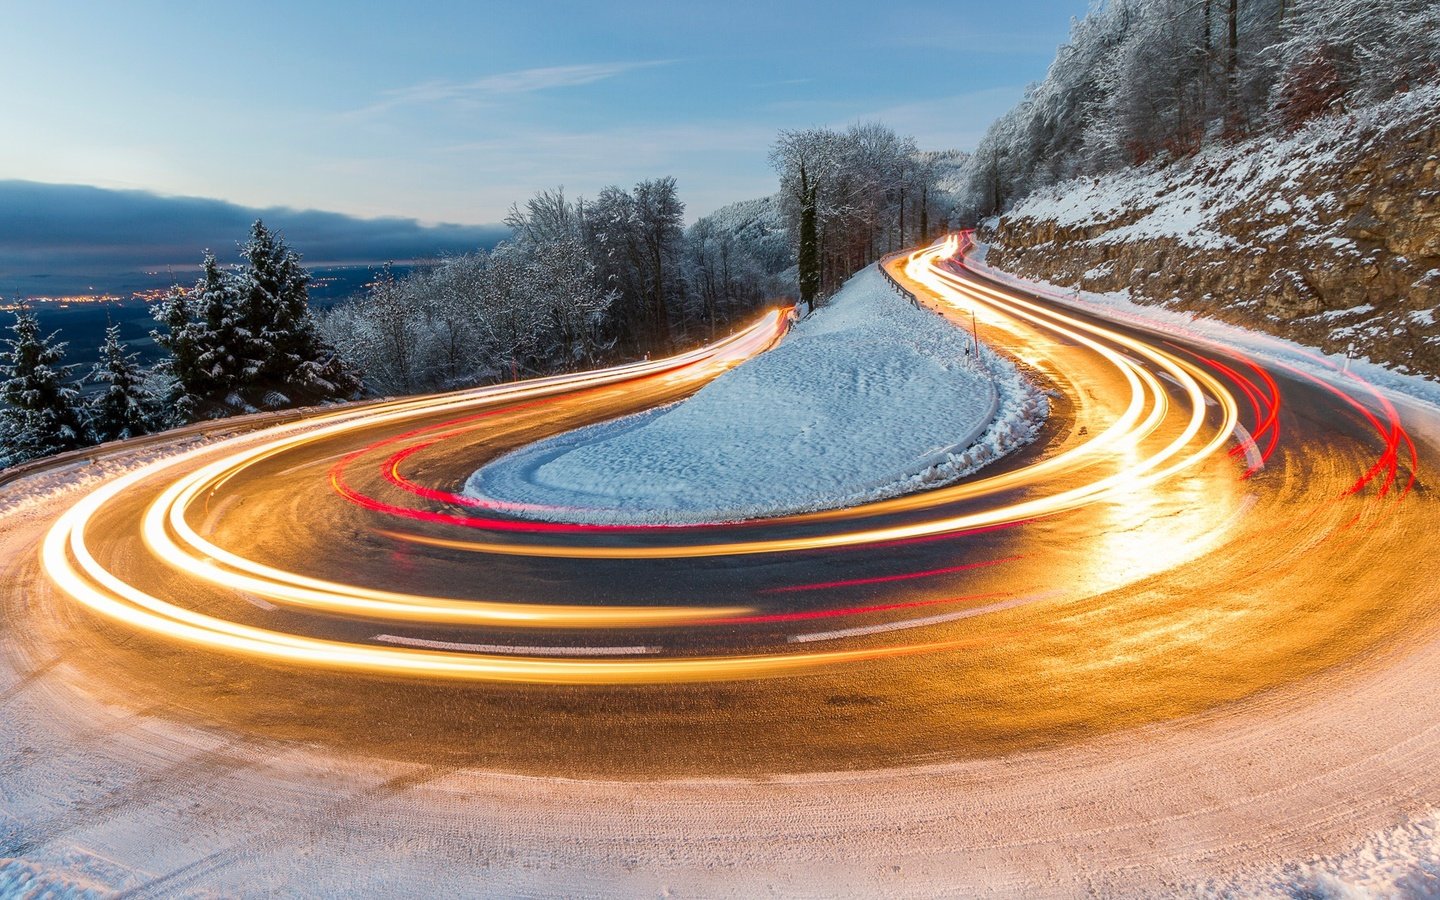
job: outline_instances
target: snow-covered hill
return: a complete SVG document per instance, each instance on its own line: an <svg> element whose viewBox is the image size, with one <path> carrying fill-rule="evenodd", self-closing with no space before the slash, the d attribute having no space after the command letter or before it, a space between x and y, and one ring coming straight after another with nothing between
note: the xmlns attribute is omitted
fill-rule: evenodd
<svg viewBox="0 0 1440 900"><path fill-rule="evenodd" d="M982 229L981 238L993 244L989 263L1017 274L1097 292L1126 292L1136 301L1166 304L1271 332L1334 352L1351 351L1406 371L1440 375L1440 325L1434 316L1440 303L1440 128L1433 112L1440 107L1440 85L1430 85L1356 111L1317 119L1292 134L1212 147L1194 157L1169 165L1150 165L1099 178L1080 178L1039 190Z"/></svg>
<svg viewBox="0 0 1440 900"><path fill-rule="evenodd" d="M1006 361L985 350L983 366L971 358L969 337L941 318L898 297L873 266L859 273L825 306L797 326L781 346L721 376L688 400L659 410L582 429L516 451L475 472L465 489L473 496L531 505L536 517L582 522L683 523L723 521L849 505L955 480L1032 438L1047 412L1047 400Z"/></svg>

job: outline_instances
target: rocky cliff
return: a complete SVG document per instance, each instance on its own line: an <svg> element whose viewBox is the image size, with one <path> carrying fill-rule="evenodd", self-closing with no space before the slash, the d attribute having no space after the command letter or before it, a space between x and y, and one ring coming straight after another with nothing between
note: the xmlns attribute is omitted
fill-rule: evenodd
<svg viewBox="0 0 1440 900"><path fill-rule="evenodd" d="M1100 179L1079 179L1033 193L1007 214L982 226L980 238L992 244L989 263L1020 275L1097 292L1127 291L1135 301L1160 303L1275 333L1334 352L1350 352L1406 370L1440 377L1440 185L1439 85L1432 85L1368 108L1319 120L1294 133L1217 147L1170 165L1153 165Z"/></svg>

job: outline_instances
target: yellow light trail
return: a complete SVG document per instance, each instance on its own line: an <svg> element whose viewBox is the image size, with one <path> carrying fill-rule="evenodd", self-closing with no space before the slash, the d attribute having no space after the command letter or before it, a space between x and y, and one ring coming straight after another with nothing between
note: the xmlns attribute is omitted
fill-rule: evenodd
<svg viewBox="0 0 1440 900"><path fill-rule="evenodd" d="M430 547L504 555L584 559L677 559L792 552L879 544L1016 523L1073 509L1157 483L1204 461L1228 443L1238 422L1239 405L1227 388L1210 374L1172 354L1121 333L986 289L962 293L970 285L940 272L936 261L952 256L957 246L954 238L912 255L905 268L941 300L958 307L960 298L989 305L992 312L1030 322L1089 347L1120 371L1133 394L1128 408L1116 423L1090 442L1026 469L967 484L844 509L774 521L851 520L904 510L927 509L962 499L970 499L1025 485L1085 463L1134 450L1161 425L1168 411L1168 394L1153 373L1101 342L1117 345L1153 363L1178 383L1189 401L1190 415L1180 435L1158 451L1142 458L1127 469L1071 489L963 515L940 517L921 522L880 528L866 528L791 538L657 546L611 547L576 544L545 544L445 538L397 531L382 532L389 536ZM1207 441L1185 451L1205 426L1207 396L1218 406L1222 422ZM1148 403L1151 414L1136 423Z"/></svg>
<svg viewBox="0 0 1440 900"><path fill-rule="evenodd" d="M930 509L962 499L979 498L1125 457L1128 467L1075 487L969 513L880 528L858 527L783 539L622 547L459 540L410 533L382 532L407 541L452 549L538 557L658 559L773 553L858 546L957 532L1051 515L1152 485L1208 458L1229 440L1238 418L1238 404L1220 382L1198 367L1137 339L941 273L937 263L957 249L953 239L911 255L905 270L945 304L983 306L989 314L1076 342L1116 369L1131 393L1124 410L1106 429L1081 445L1022 470L945 489L855 507L773 521L846 522L892 512ZM362 429L657 377L702 381L773 345L785 331L786 315L778 310L731 339L670 359L463 392L392 401L271 429L257 445L254 436L230 439L219 446L237 448L169 482L144 512L140 528L147 548L164 565L188 577L228 590L251 593L277 603L344 615L434 623L561 628L657 627L720 620L752 612L748 606L588 606L487 602L369 589L283 571L222 548L198 533L186 511L249 467L319 441L343 440ZM758 678L864 659L956 649L966 642L950 641L833 651L674 658L614 659L507 656L349 643L297 635L231 622L165 601L119 578L95 558L86 543L86 525L108 504L127 492L202 462L217 449L201 447L110 481L81 500L55 523L42 546L42 565L56 584L90 610L142 630L197 645L276 660L375 672L498 681L610 683ZM1172 414L1169 394L1152 371L1126 354L1142 358L1177 383L1189 409L1177 436L1157 449L1139 451ZM1205 437L1206 399L1218 405L1220 425Z"/></svg>

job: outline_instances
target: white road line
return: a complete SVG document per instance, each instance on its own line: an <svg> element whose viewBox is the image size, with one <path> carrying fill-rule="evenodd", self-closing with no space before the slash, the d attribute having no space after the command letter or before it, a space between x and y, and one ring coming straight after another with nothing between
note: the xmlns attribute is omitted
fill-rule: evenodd
<svg viewBox="0 0 1440 900"><path fill-rule="evenodd" d="M233 495L226 498L209 511L202 525L203 529L207 532L214 532L214 526L225 511L238 502L239 498Z"/></svg>
<svg viewBox="0 0 1440 900"><path fill-rule="evenodd" d="M318 465L328 463L346 456L350 451L347 450L342 452L296 464L277 473L274 477L281 477L289 475L301 470Z"/></svg>
<svg viewBox="0 0 1440 900"><path fill-rule="evenodd" d="M786 638L789 643L810 642L872 634L949 622L1013 608L1033 602L1057 596L1060 591L1049 591L1003 601L993 604L925 618L899 621L832 631L793 635Z"/></svg>
<svg viewBox="0 0 1440 900"><path fill-rule="evenodd" d="M468 643L418 638L387 634L377 634L375 640L391 644L397 644L430 649L455 650L468 652L534 656L583 656L640 655L658 653L660 648L645 646L596 647L518 646Z"/></svg>
<svg viewBox="0 0 1440 900"><path fill-rule="evenodd" d="M1177 379L1168 373L1163 371L1157 371L1156 373L1159 377L1184 390L1185 386ZM1218 404L1208 393L1204 395L1205 404L1212 407Z"/></svg>
<svg viewBox="0 0 1440 900"><path fill-rule="evenodd" d="M263 610L270 611L275 611L279 609L278 606L262 598L249 593L239 592L239 595L248 602L257 607Z"/></svg>
<svg viewBox="0 0 1440 900"><path fill-rule="evenodd" d="M1264 459L1250 433L1237 421L1234 426L1234 431L1237 439L1244 452L1248 466L1252 470L1257 470L1264 467Z"/></svg>

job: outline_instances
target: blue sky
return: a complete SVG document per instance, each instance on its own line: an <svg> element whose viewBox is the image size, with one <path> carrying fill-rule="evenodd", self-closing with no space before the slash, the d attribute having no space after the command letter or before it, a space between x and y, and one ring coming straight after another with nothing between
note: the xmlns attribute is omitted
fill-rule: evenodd
<svg viewBox="0 0 1440 900"><path fill-rule="evenodd" d="M727 202L773 191L767 152L777 129L880 119L929 148L968 147L1046 68L1084 0L925 3L837 2L593 3L172 3L137 0L114 4L2 0L0 15L0 178L76 183L218 198L251 206L314 208L364 216L406 216L426 222L489 223L537 189L563 184L572 195L662 175L675 175L692 218Z"/></svg>

